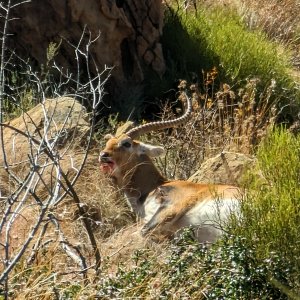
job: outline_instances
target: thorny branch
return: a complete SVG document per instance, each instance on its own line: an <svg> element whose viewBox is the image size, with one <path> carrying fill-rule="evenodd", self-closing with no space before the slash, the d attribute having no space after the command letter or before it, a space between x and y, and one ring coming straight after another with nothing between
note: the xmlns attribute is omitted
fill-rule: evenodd
<svg viewBox="0 0 300 300"><path fill-rule="evenodd" d="M9 94L4 91L20 91L23 87L12 87L4 81L10 70L5 60L5 45L7 37L7 26L12 7L12 3L8 1L7 5L1 3L0 8L4 13L4 30L2 36L0 71L0 136L1 168L6 172L8 179L9 191L0 192L1 199L0 232L0 261L3 265L3 271L0 275L0 281L3 285L5 291L4 295L7 299L9 290L8 283L10 274L25 254L29 252L27 262L28 266L33 262L40 248L48 246L51 240L43 241L47 235L50 221L55 226L62 250L80 266L82 274L86 279L86 271L91 268L78 247L72 244L65 235L59 221L55 216L56 207L69 195L75 203L80 215L84 216L85 212L74 187L84 167L91 144L96 113L103 98L103 87L109 77L109 67L100 72L95 64L94 66L95 72L90 73L90 67L93 62L90 55L90 48L99 36L94 39L85 27L78 45L69 44L74 50L74 55L77 66L77 73L74 78L73 74L60 68L54 61L51 69L60 74L58 84L53 84L52 95L57 97L62 95L76 98L68 111L59 122L56 117L60 114L58 103L53 100L50 106L46 96L49 90L46 86L53 83L41 79L24 60L14 54L11 55L19 61L20 65L25 66L27 79L35 89L36 96L40 101L42 123L37 125L31 115L24 111L22 105L18 103L19 94ZM85 137L86 141L80 161L75 167L74 155L71 151L76 143L76 135L72 130L81 124L70 124L69 120L74 112L76 104L83 99L91 104L90 121L90 127ZM21 111L24 127L20 129L7 123L3 123L4 109L3 104L5 99L10 99L11 103ZM91 225L88 219L83 216L82 220L88 235L93 251L95 259L94 267L98 275L100 270L101 256ZM30 220L30 227L20 246L16 250L13 246L12 237L21 220L26 220L28 213ZM62 162L65 157L69 157L72 166L72 176L65 172ZM27 158L20 159L20 142L27 153ZM82 57L86 68L86 80L82 79ZM13 6L21 5L30 1L21 1L13 4ZM7 132L12 133L9 141L4 137ZM81 111L78 115L83 115L86 111ZM63 91L64 87L68 90L67 94ZM17 171L19 165L23 172ZM44 190L41 198L40 189ZM69 88L75 86L74 90Z"/></svg>

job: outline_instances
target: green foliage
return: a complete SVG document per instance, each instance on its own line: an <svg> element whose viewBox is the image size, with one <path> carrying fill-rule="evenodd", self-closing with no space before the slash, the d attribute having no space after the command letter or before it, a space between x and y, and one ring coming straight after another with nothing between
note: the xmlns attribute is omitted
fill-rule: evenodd
<svg viewBox="0 0 300 300"><path fill-rule="evenodd" d="M300 137L295 137L290 133L282 129L277 129L268 136L260 147L257 155L259 171L255 172L252 170L245 182L248 191L243 206L243 217L240 224L235 230L245 236L249 245L255 243L256 245L256 256L261 260L267 259L268 256L274 253L283 259L289 267L294 270L289 279L290 285L300 288L300 189ZM261 174L261 176L253 175L254 173Z"/></svg>
<svg viewBox="0 0 300 300"><path fill-rule="evenodd" d="M14 98L4 98L3 101L3 109L4 121L7 121L16 117L21 116L22 112L27 111L37 105L37 102L34 96L33 90L29 88L21 91L17 100L14 100Z"/></svg>
<svg viewBox="0 0 300 300"><path fill-rule="evenodd" d="M244 238L239 237L227 236L218 244L210 248L193 240L190 229L187 229L181 237L177 238L171 246L168 254L163 261L148 255L147 251L139 251L134 258L135 266L128 270L120 265L117 275L103 281L98 294L102 298L106 299L117 298L123 298L144 297L148 299L270 299L287 299L286 295L278 288L271 283L270 278L276 278L281 282L285 282L290 270L284 268L281 257L273 253L265 260L260 262L255 259L255 246L249 247Z"/></svg>
<svg viewBox="0 0 300 300"><path fill-rule="evenodd" d="M73 299L77 299L78 294L79 294L83 287L79 284L73 284L64 289L63 288L60 299L64 300Z"/></svg>
<svg viewBox="0 0 300 300"><path fill-rule="evenodd" d="M50 62L55 58L58 53L62 40L61 39L60 43L50 42L48 47L47 50L47 54L46 52L47 58L47 64L48 66Z"/></svg>
<svg viewBox="0 0 300 300"><path fill-rule="evenodd" d="M288 56L279 53L279 47L275 44L267 40L263 34L258 31L252 32L248 31L240 20L233 12L216 9L214 10L206 10L200 11L197 17L190 15L182 19L187 30L192 38L200 42L199 37L205 40L210 50L220 59L220 63L224 69L228 77L234 81L242 79L251 76L260 78L264 83L274 77L279 78L285 75L287 78L287 68L291 66L288 60Z"/></svg>
<svg viewBox="0 0 300 300"><path fill-rule="evenodd" d="M260 31L249 31L236 13L227 8L210 8L199 7L196 16L193 12L185 13L180 10L175 12L171 9L167 12L162 43L166 52L165 55L173 74L177 69L177 76L184 76L186 79L194 73L201 77L202 71L217 67L220 74L220 81L239 86L246 78L257 78L260 82L258 87L261 91L270 83L271 79L275 80L277 85L276 98L282 99L284 103L293 99L299 103L299 91L297 91L294 81L290 74L291 67L289 51L281 47L277 44L268 40L266 36Z"/></svg>
<svg viewBox="0 0 300 300"><path fill-rule="evenodd" d="M165 56L170 72L186 78L190 75L190 72L201 72L201 70L207 70L220 64L218 58L208 47L208 41L202 33L202 35L198 34L198 24L195 24L194 29L195 30L194 35L188 30L187 23L191 17L192 21L195 18L191 15L184 15L181 13L170 10L166 10L165 21L163 32L162 42ZM193 26L190 25L191 30Z"/></svg>

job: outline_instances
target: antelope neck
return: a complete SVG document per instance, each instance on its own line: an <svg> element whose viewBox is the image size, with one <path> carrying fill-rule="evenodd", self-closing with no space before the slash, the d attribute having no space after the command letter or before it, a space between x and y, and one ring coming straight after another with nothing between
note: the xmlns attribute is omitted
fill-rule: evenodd
<svg viewBox="0 0 300 300"><path fill-rule="evenodd" d="M150 192L154 190L165 182L167 181L159 172L150 159L148 157L143 159L143 162L139 164L134 168L130 174L123 175L123 185L119 187L123 189L123 190L133 210L142 215L142 207Z"/></svg>

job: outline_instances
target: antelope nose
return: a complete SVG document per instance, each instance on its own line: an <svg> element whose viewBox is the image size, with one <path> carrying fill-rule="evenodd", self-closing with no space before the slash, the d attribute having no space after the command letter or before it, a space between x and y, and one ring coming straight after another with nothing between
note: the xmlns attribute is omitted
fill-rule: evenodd
<svg viewBox="0 0 300 300"><path fill-rule="evenodd" d="M106 161L109 157L109 153L107 152L100 152L99 160L102 161Z"/></svg>

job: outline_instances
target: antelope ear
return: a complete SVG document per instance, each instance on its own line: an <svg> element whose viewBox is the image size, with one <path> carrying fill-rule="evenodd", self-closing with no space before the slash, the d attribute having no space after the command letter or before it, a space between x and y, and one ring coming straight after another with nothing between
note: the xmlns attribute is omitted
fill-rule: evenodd
<svg viewBox="0 0 300 300"><path fill-rule="evenodd" d="M108 140L114 137L112 134L106 134L104 137L105 140Z"/></svg>
<svg viewBox="0 0 300 300"><path fill-rule="evenodd" d="M154 146L149 144L141 143L140 141L138 149L138 155L146 154L147 155L151 157L157 157L161 155L165 152L163 147L159 146Z"/></svg>

